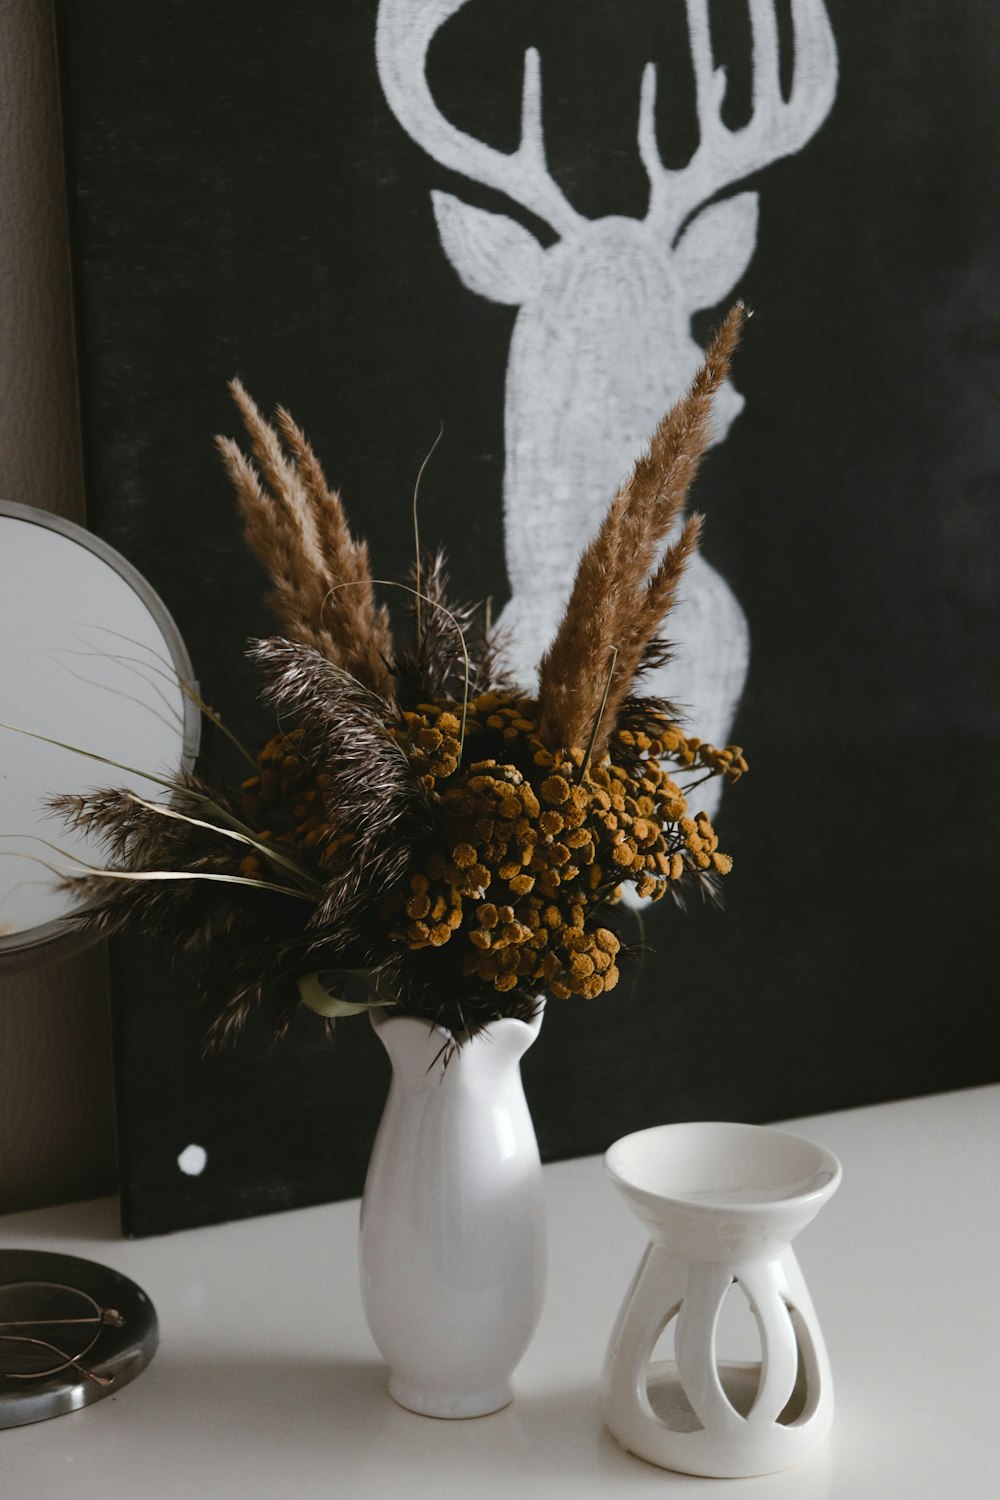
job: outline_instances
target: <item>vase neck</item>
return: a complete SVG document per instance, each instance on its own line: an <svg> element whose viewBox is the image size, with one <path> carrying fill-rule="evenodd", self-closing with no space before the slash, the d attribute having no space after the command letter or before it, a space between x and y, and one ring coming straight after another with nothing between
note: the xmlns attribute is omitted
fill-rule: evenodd
<svg viewBox="0 0 1000 1500"><path fill-rule="evenodd" d="M372 1025L383 1044L393 1065L394 1076L411 1087L429 1084L454 1087L502 1079L517 1071L520 1059L537 1037L542 1021L541 1002L538 1013L528 1022L506 1016L494 1021L472 1036L458 1040L448 1031L418 1017L372 1012Z"/></svg>

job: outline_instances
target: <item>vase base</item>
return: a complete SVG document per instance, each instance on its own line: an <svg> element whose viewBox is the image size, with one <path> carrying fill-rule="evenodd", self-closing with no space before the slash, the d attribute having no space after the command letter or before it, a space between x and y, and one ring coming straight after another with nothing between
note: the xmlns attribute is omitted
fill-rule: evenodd
<svg viewBox="0 0 1000 1500"><path fill-rule="evenodd" d="M415 1413L442 1419L464 1419L482 1416L498 1411L510 1404L514 1394L508 1382L482 1391L453 1393L429 1390L390 1373L388 1389L390 1395L398 1404Z"/></svg>

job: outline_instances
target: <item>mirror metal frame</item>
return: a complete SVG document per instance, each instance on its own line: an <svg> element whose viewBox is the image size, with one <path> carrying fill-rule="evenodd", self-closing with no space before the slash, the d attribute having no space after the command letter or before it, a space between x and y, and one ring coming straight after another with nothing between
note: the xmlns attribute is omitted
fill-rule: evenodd
<svg viewBox="0 0 1000 1500"><path fill-rule="evenodd" d="M112 568L135 593L159 629L167 653L179 680L197 688L197 682L187 650L176 624L163 602L136 568L106 542L81 526L61 516L17 503L0 500L0 516L9 517L48 528L83 546ZM61 959L92 945L97 940L91 935L80 931L71 915L47 922L38 927L0 937L0 974L12 973L45 962ZM190 770L194 767L200 742L200 713L189 695L184 694L180 769Z"/></svg>

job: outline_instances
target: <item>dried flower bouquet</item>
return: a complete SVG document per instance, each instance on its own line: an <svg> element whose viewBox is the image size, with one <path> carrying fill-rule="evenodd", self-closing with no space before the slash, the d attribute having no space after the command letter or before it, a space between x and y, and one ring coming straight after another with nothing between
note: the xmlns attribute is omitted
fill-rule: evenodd
<svg viewBox="0 0 1000 1500"><path fill-rule="evenodd" d="M689 812L690 792L707 776L737 780L747 767L739 747L715 748L683 734L670 703L637 693L642 673L669 656L659 634L701 530L693 514L668 545L707 441L712 399L726 375L744 315L738 305L723 322L689 391L666 415L583 555L561 625L540 664L537 698L525 698L507 677L481 612L449 604L442 556L417 559L412 588L413 642L406 648L393 643L387 610L376 602L366 545L351 536L343 507L300 429L283 409L270 427L238 381L231 388L250 438L250 457L227 437L217 441L238 497L248 542L271 576L269 601L284 634L252 644L251 654L280 729L251 761L253 774L240 785L215 784L193 774L170 784L162 803L115 790L53 800L67 824L101 835L107 866L71 877L92 902L79 920L106 933L138 926L205 953L203 989L216 1008L210 1037L220 1043L240 1030L252 1006L264 1002L281 1031L301 1001L330 1018L387 1003L439 1023L460 1037L503 1015L530 1016L540 995L597 997L618 983L622 944L610 915L627 883L642 897L683 899L693 887L711 895L731 867L706 814Z"/></svg>

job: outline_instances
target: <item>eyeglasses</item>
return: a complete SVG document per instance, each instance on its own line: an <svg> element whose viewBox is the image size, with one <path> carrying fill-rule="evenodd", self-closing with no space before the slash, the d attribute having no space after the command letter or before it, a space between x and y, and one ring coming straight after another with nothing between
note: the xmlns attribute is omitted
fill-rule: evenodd
<svg viewBox="0 0 1000 1500"><path fill-rule="evenodd" d="M41 1380L70 1369L101 1386L113 1384L113 1378L99 1373L83 1363L93 1352L105 1327L124 1328L126 1319L116 1309L102 1306L91 1296L80 1289L56 1282L40 1281L20 1281L0 1285L0 1376L13 1380Z"/></svg>

